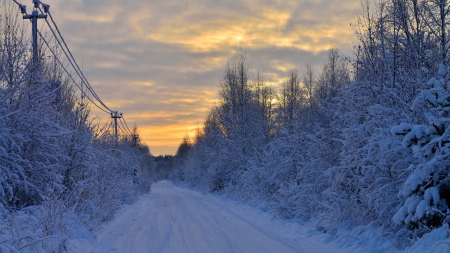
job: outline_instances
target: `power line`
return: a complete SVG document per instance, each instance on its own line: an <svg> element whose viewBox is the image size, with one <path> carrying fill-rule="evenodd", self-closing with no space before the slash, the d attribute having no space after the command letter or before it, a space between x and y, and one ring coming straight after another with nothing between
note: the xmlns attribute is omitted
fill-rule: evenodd
<svg viewBox="0 0 450 253"><path fill-rule="evenodd" d="M33 57L34 61L37 61L37 33L45 44L68 76L80 90L82 94L98 108L105 113L110 113L112 118L115 120L115 129L116 141L118 136L118 127L121 128L117 124L117 118L119 118L122 126L121 130L127 134L131 135L134 139L138 138L137 135L133 135L121 113L111 110L100 98L89 83L83 72L77 63L73 55L63 37L49 10L50 9L50 5L43 3L39 0L33 0L34 8L39 9L42 14L38 14L37 10L34 10L32 14L28 15L26 12L26 6L21 4L15 0L13 0L19 7L22 14L25 14L23 19L29 19L33 24ZM44 18L55 40L60 47L78 77L80 78L81 84L84 84L89 92L100 105L93 101L91 97L84 90L75 80L64 65L41 33L37 28L37 18ZM46 13L49 16L59 36L59 40L54 30L48 21ZM40 6L41 4L44 10L43 12ZM108 130L111 125L106 129Z"/></svg>
<svg viewBox="0 0 450 253"><path fill-rule="evenodd" d="M15 0L13 0L20 8L22 14L26 14L23 19L29 19L33 24L33 33L39 34L39 35L44 42L52 53L58 62L65 71L69 77L85 96L97 107L104 112L109 113L109 112L105 110L96 104L83 90L75 81L72 76L61 62L47 42L44 37L41 33L36 27L36 19L32 20L31 16L39 16L34 10L32 15L27 15L26 6L19 3ZM36 17L39 18L45 18L47 24L51 30L53 34L55 39L58 43L68 59L74 69L76 70L67 55L67 54L56 36L54 32L50 26L46 18L46 15L42 15L42 17ZM36 35L33 35L33 58L36 62L37 54L37 50ZM40 10L42 14L42 11L38 5L40 2L44 7L44 11L48 11L50 6L43 3L37 0L34 0L35 7L37 6ZM80 75L77 73L80 78L81 79ZM106 107L108 110L110 109Z"/></svg>
<svg viewBox="0 0 450 253"><path fill-rule="evenodd" d="M111 112L112 111L109 107L105 105L98 95L95 92L84 75L72 54L63 37L49 10L47 12L53 24L61 39L73 61L76 67L75 69L79 69L78 70L81 75L80 77L83 81L84 79L85 84L94 96L105 108ZM48 21L46 19L46 21L48 25L55 37L57 37L56 36ZM58 39L58 43L62 46L59 40Z"/></svg>
<svg viewBox="0 0 450 253"><path fill-rule="evenodd" d="M33 33L37 34L36 21L37 18L44 18L48 26L52 32L56 41L57 41L75 71L79 77L86 87L94 97L105 109L109 111L108 113L112 111L109 107L105 105L98 95L95 92L91 86L76 62L72 54L60 32L55 22L51 16L51 18L53 23L65 46L71 57L70 59L67 53L56 35L50 24L46 18L47 17L42 10L39 5L43 6L45 13L48 13L50 17L51 15L49 11L50 5L43 3L39 0L33 0L34 7L41 11L42 15L38 14L37 11L33 11L33 15L28 15L26 12L26 6L19 3L15 0L12 0L21 8L21 13L26 14L23 19L30 19L33 24ZM33 35L33 56L35 60L37 55L36 35ZM76 68L74 65L75 62Z"/></svg>
<svg viewBox="0 0 450 253"><path fill-rule="evenodd" d="M127 125L125 119L124 121L123 117L122 115L121 121L122 127L127 129L124 130L125 133L129 133L127 134L132 138L133 142L134 145L137 146L137 140L139 137L139 135L135 134L132 133L129 129Z"/></svg>
<svg viewBox="0 0 450 253"><path fill-rule="evenodd" d="M129 135L133 135L132 134L129 130L129 129L126 128L124 122L123 117L123 115L121 119L120 117L120 122L122 126L124 132Z"/></svg>
<svg viewBox="0 0 450 253"><path fill-rule="evenodd" d="M13 0L19 7L21 11L22 14L27 14L26 11L26 6L21 4L15 0Z"/></svg>
<svg viewBox="0 0 450 253"><path fill-rule="evenodd" d="M125 121L125 126L127 127L128 131L133 132L129 129L131 128L128 128L128 126L127 122L126 122L124 117L122 115L123 121L124 123Z"/></svg>
<svg viewBox="0 0 450 253"><path fill-rule="evenodd" d="M123 115L122 114L122 119L125 124L126 127L129 133L132 134L132 131L129 129L127 124Z"/></svg>
<svg viewBox="0 0 450 253"><path fill-rule="evenodd" d="M118 126L118 130L121 130L119 131L123 133L124 134L120 134L118 135L123 135L128 136L129 134L125 131L127 130L124 130L119 124Z"/></svg>
<svg viewBox="0 0 450 253"><path fill-rule="evenodd" d="M95 106L101 110L106 113L110 113L109 112L102 108L93 101L83 90L77 83L73 78L72 76L58 58L53 50L49 45L48 43L42 35L40 31L38 31L38 33L42 41L46 44L50 51L58 62L69 77L73 82L80 90Z"/></svg>
<svg viewBox="0 0 450 253"><path fill-rule="evenodd" d="M65 46L65 48L64 48L53 29L50 24L46 18L46 22L55 39L58 43L69 62L81 80L85 85L86 87L98 102L109 112L106 113L110 113L112 110L107 106L103 103L103 102L95 92L88 82L83 73L76 62L71 52L60 33L56 25L56 23L54 23L57 30ZM53 22L53 20L49 11L48 14L51 18ZM69 57L68 53L69 53L71 57ZM41 12L43 11L39 8Z"/></svg>
<svg viewBox="0 0 450 253"><path fill-rule="evenodd" d="M138 144L137 140L139 137L140 136L130 131L130 129L129 129L127 124L122 114L122 120L125 125L126 129L127 127L128 132L133 140L135 146L137 146L137 142Z"/></svg>

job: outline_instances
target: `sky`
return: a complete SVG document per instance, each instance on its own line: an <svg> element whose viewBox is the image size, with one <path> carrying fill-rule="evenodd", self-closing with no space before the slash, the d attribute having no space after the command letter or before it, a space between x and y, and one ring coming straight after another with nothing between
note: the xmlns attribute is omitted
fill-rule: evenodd
<svg viewBox="0 0 450 253"><path fill-rule="evenodd" d="M326 60L328 51L332 45L340 49L343 54L350 54L356 31L350 24L355 21L355 17L360 8L360 0L239 0L79 0L44 0L51 6L50 10L70 49L87 76L91 85L107 106L122 113L130 126L137 125L141 141L148 145L153 155L174 154L185 135L193 136L198 128L202 126L209 109L213 106L220 81L227 63L239 51L245 52L251 72L260 73L275 86L283 82L291 69L296 69L302 75L307 64L311 63L318 73ZM103 120L109 120L109 114L93 111ZM31 3L21 1L31 7Z"/></svg>

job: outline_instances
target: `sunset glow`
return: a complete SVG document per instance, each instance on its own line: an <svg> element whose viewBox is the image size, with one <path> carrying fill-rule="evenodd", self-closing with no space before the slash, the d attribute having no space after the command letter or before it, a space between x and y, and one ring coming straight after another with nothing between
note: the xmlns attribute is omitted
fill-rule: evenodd
<svg viewBox="0 0 450 253"><path fill-rule="evenodd" d="M83 68L97 93L108 106L123 113L128 123L138 125L141 140L149 146L153 155L174 154L183 137L187 134L191 136L201 127L209 109L214 103L218 86L226 64L238 50L245 50L251 70L258 71L273 85L277 86L287 78L287 72L296 68L302 77L306 63L311 63L316 70L320 70L326 58L326 52L332 44L345 53L349 53L354 35L354 30L350 25L360 7L360 0L333 1L315 0L303 1L257 0L235 1L196 0L178 1L143 1L133 0L125 2L109 1L73 1L51 0L52 13L78 61L83 63ZM109 120L109 116L92 109L103 120Z"/></svg>

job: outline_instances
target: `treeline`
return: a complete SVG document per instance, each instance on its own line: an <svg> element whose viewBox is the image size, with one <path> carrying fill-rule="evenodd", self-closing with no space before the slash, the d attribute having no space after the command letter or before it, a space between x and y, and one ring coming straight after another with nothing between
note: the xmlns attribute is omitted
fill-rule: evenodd
<svg viewBox="0 0 450 253"><path fill-rule="evenodd" d="M171 170L173 167L173 155L160 155L154 157L155 166L153 171L153 181L158 182L156 181L167 180L169 177L170 172L171 174Z"/></svg>
<svg viewBox="0 0 450 253"><path fill-rule="evenodd" d="M315 73L309 64L300 76L296 70L291 71L286 82L276 91L261 75L250 72L244 54L238 54L225 68L218 92L219 102L209 110L203 127L192 140L185 138L176 156L172 179L204 191L222 193L245 201L268 203L278 217L320 220L317 227L328 233L334 233L341 224L365 225L370 224L385 231L392 238L400 237L409 239L397 241L396 246L403 248L420 236L450 222L450 166L449 110L450 106L449 41L450 2L446 0L385 0L374 3L364 2L355 27L357 40L351 57L344 57L334 48L329 51L328 59L321 72Z"/></svg>
<svg viewBox="0 0 450 253"><path fill-rule="evenodd" d="M0 248L2 252L64 252L69 236L99 229L99 223L110 220L121 205L133 202L139 195L150 191L151 176L154 163L148 147L139 143L135 143L129 136L121 136L117 141L109 128L98 123L91 114L89 101L63 72L61 68L54 58L44 57L45 49L40 47L40 60L34 62L30 55L30 39L25 28L29 24L22 21L22 17L11 1L2 1L0 20L0 189Z"/></svg>

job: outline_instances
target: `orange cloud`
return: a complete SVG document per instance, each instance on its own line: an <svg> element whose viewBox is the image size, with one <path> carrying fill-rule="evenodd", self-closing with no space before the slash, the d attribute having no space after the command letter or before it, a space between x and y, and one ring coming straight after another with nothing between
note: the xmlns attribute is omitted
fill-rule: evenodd
<svg viewBox="0 0 450 253"><path fill-rule="evenodd" d="M276 87L285 81L289 70L302 67L312 59L303 57L323 57L315 63L325 60L324 52L333 44L338 47L350 44L354 33L350 25L360 0L327 1L323 0L248 0L238 1L192 0L180 1L176 0L154 1L131 0L117 3L104 0L89 1L79 0L68 1L52 0L52 11L68 43L79 62L83 60L92 80L91 84L102 99L111 109L123 112L129 125L137 124L143 141L149 145L154 154L175 153L184 135L194 136L198 126L202 125L208 110L214 103L223 68L235 52L241 48L254 53L248 58L262 68L264 78ZM92 106L92 110L104 122L111 121L110 116Z"/></svg>
<svg viewBox="0 0 450 253"><path fill-rule="evenodd" d="M294 14L292 10L279 10L271 8L260 8L258 12L232 19L227 16L219 15L215 18L194 22L189 22L189 15L181 15L178 17L172 17L160 21L158 27L147 27L145 22L141 22L144 17L137 16L132 19L132 25L139 34L148 39L164 43L172 43L182 45L193 52L225 51L240 47L245 48L286 47L296 48L308 51L318 52L328 50L331 41L338 44L347 43L354 32L350 26L348 19L333 19L327 24L319 23L312 25L305 24L297 26L293 30L286 31L286 26ZM317 20L317 16L313 17L311 13L310 16L302 17L306 20Z"/></svg>
<svg viewBox="0 0 450 253"><path fill-rule="evenodd" d="M182 123L184 124L172 125L167 125L163 127L154 127L150 126L140 129L140 135L144 143L150 144L152 153L157 155L160 154L173 154L175 153L183 138L186 134L191 137L194 137L198 128L202 126L198 124L190 124ZM172 152L166 153L168 149ZM196 122L201 122L202 119Z"/></svg>

